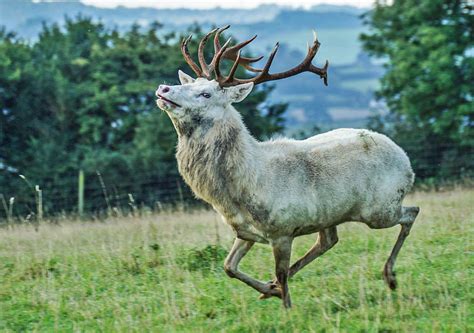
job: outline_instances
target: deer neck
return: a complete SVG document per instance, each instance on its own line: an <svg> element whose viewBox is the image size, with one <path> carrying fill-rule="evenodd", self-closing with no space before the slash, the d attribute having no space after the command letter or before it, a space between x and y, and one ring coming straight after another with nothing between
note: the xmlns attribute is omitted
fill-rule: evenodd
<svg viewBox="0 0 474 333"><path fill-rule="evenodd" d="M256 179L255 153L257 142L250 134L242 121L241 117L233 107L229 106L230 109L222 111L223 116L211 119L201 118L198 122L184 128L178 129L181 125L177 124L178 136L177 161L180 173L188 184L199 197L212 204L220 198L229 198L232 194L242 190L240 187L253 183L252 179Z"/></svg>

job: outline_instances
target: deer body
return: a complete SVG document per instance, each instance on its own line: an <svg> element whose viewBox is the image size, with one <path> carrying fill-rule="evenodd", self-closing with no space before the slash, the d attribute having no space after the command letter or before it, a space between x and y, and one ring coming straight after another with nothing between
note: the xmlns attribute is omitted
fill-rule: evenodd
<svg viewBox="0 0 474 333"><path fill-rule="evenodd" d="M226 27L207 34L199 45L198 57L201 68L193 61L187 49L188 38L182 42L182 51L185 59L198 76L197 80L179 71L181 85L171 86L161 85L156 92L158 106L168 114L178 134L177 160L180 173L197 196L212 205L237 234L234 244L224 264L224 269L229 276L240 280L261 293L261 298L281 297L286 308L291 306L288 279L312 261L333 247L338 240L337 225L350 221L363 222L371 228L386 228L401 224L401 232L384 268L384 279L392 290L396 287L393 265L419 211L419 207L402 207L402 201L414 182L414 177L409 160L404 151L384 135L366 130L338 129L303 140L281 139L259 142L250 135L239 114L232 105L241 101L249 94L255 84L287 77L306 71L318 74L327 85L327 64L322 68L314 67L311 62L320 45L316 37L303 62L289 71L270 74L269 69L278 48L277 44L263 69L255 69L249 64L261 59L240 57L240 49L256 37L230 48L228 40L221 48L218 36ZM238 264L256 242L271 244L275 260L275 280L265 283L254 279L239 270ZM290 265L292 241L295 237L318 232L318 240L305 255ZM205 44L211 33L216 33L214 39L215 56L208 66L203 55ZM253 79L234 79L237 64L259 74ZM221 58L236 60L228 76L222 76L218 65Z"/></svg>
<svg viewBox="0 0 474 333"><path fill-rule="evenodd" d="M298 236L316 232L347 221L358 221L367 223L371 228L382 228L395 224L401 217L401 200L411 187L414 177L407 155L386 136L365 130L339 129L303 140L282 139L258 143L248 132L234 108L223 112L223 117L212 124L204 123L203 128L198 127L191 135L179 135L177 155L179 170L196 195L213 206L241 239L264 243L268 243L283 236Z"/></svg>

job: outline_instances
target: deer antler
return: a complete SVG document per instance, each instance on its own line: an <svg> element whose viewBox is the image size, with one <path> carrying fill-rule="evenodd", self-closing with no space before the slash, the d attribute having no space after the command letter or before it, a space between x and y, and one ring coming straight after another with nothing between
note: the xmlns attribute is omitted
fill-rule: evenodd
<svg viewBox="0 0 474 333"><path fill-rule="evenodd" d="M214 74L221 87L225 87L252 82L256 85L264 82L282 79L296 75L303 72L311 72L320 76L327 87L328 84L327 71L329 64L327 60L323 68L315 67L312 62L321 44L318 40L316 32L313 30L314 40L311 46L308 45L308 52L306 56L300 64L286 71L272 74L268 73L279 47L278 41L270 54L263 69L257 69L249 65L260 60L264 57L263 56L254 58L242 57L241 50L255 39L256 35L250 39L228 48L230 37L221 48L219 38L221 33L230 27L230 24L222 28L213 30L204 36L199 44L198 51L198 57L201 69L192 59L188 52L187 45L192 36L184 39L181 46L181 50L186 61L194 71L198 77L204 77L210 80L213 79L212 75ZM214 41L214 55L210 65L207 64L204 57L204 49L209 37L215 32ZM248 70L253 72L258 73L255 77L247 79L239 79L234 77L239 64ZM221 75L219 66L222 58L235 61L227 77Z"/></svg>

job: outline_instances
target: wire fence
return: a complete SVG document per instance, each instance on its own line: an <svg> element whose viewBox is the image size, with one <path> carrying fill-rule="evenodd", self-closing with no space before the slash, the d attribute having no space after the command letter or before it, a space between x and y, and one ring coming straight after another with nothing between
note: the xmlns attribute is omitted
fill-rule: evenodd
<svg viewBox="0 0 474 333"><path fill-rule="evenodd" d="M81 189L79 172L56 179L50 176L45 176L39 184L33 180L25 181L20 179L16 181L18 191L7 193L0 191L0 220L16 218L37 217L39 209L47 216L62 214L96 214L117 211L125 212L144 208L154 210L161 210L173 207L187 208L206 205L194 197L191 190L184 182L180 176L176 174L165 177L158 177L154 172L137 172L131 177L122 177L98 171L89 173L85 175ZM474 148L464 149L461 154L452 154L450 148L454 148L446 145L440 145L431 149L414 146L406 148L417 176L417 184L423 184L430 183L435 179L443 181L468 181L472 184L474 177ZM41 191L41 203L42 207L38 207L38 190ZM3 176L20 178L18 174L3 174Z"/></svg>
<svg viewBox="0 0 474 333"><path fill-rule="evenodd" d="M100 172L85 174L82 194L79 188L79 172L75 175L64 177L59 181L48 181L41 184L36 184L32 187L26 183L22 185L29 188L12 195L1 194L5 203L3 209L5 213L0 213L0 219L7 216L6 211L10 210L9 203L13 197L14 205L13 214L26 215L37 215L37 194L36 185L41 192L44 215L71 214L97 214L118 211L125 212L145 208L155 210L161 210L176 207L192 207L203 204L197 201L189 188L180 177L174 177L158 178L147 173L143 174L137 173L133 179L129 179L104 175ZM81 210L80 201L84 202Z"/></svg>

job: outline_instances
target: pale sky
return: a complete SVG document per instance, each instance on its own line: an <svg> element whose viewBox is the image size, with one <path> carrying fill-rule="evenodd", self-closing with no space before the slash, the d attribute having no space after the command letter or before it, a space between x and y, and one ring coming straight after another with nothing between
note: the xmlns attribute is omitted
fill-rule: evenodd
<svg viewBox="0 0 474 333"><path fill-rule="evenodd" d="M369 7L373 4L374 0L190 0L192 1L186 0L79 0L84 3L100 7L106 7L110 8L120 5L127 7L143 7L166 8L213 8L218 6L224 8L253 8L262 4L276 4L284 6L301 7L307 8L319 4L348 5L359 7Z"/></svg>

